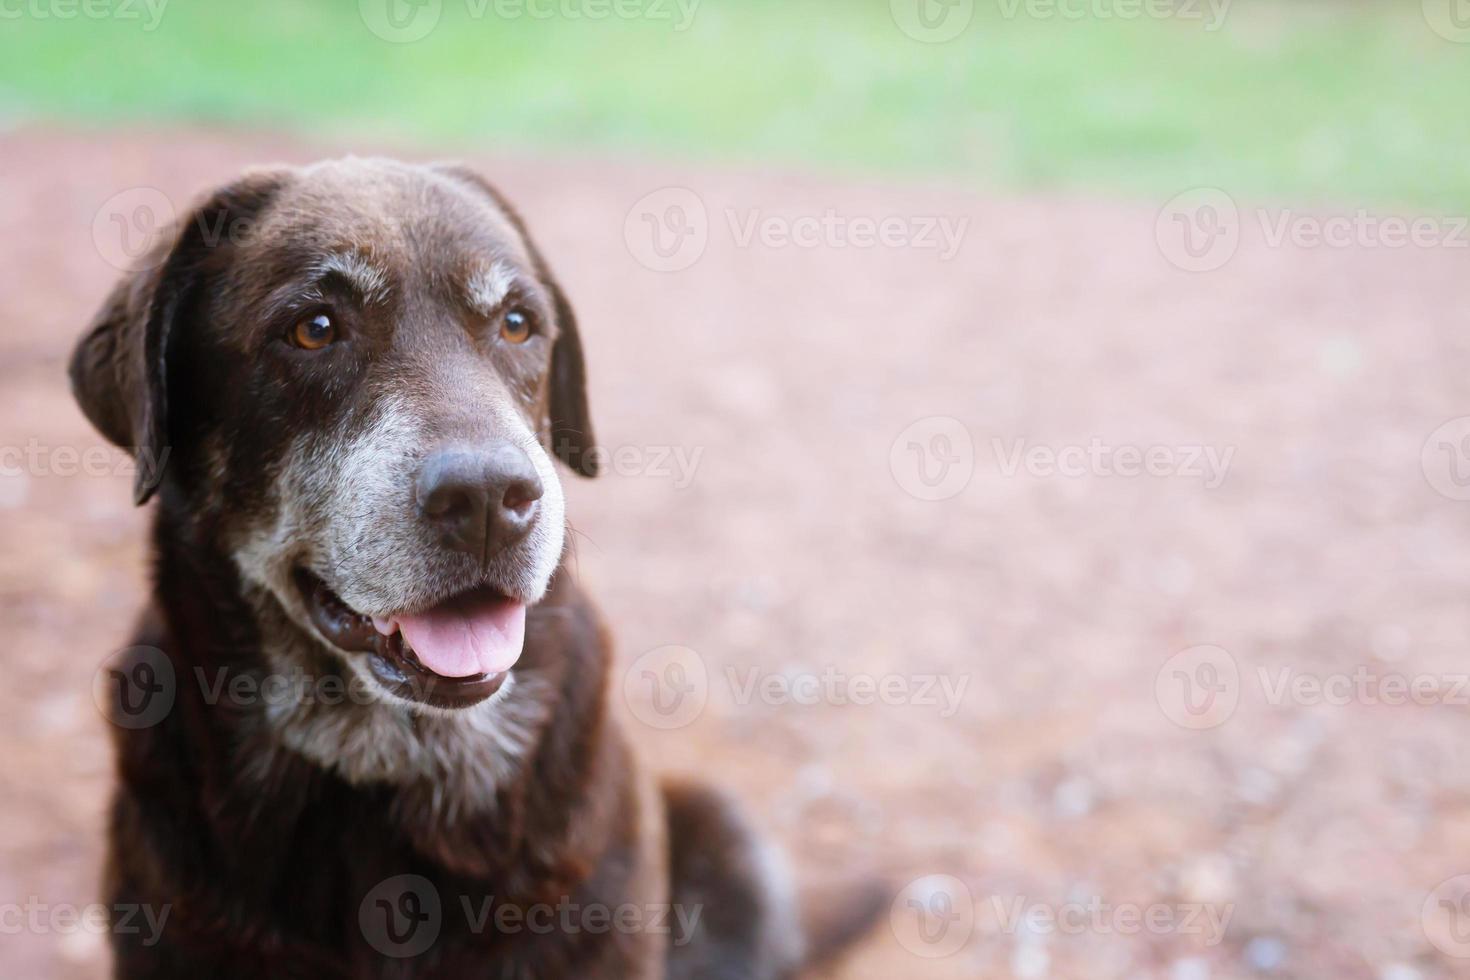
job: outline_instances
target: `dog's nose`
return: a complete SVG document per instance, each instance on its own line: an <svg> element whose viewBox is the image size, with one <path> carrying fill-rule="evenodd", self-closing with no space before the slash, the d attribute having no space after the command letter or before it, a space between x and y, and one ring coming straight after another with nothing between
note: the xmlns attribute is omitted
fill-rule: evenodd
<svg viewBox="0 0 1470 980"><path fill-rule="evenodd" d="M417 478L417 499L422 517L439 531L444 546L484 559L524 538L535 521L543 488L539 475L525 450L507 442L487 449L459 447L436 450L423 462Z"/></svg>

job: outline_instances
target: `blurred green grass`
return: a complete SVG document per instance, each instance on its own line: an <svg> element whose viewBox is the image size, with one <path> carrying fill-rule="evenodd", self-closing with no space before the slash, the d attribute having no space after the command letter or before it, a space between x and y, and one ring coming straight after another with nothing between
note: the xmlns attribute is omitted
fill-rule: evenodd
<svg viewBox="0 0 1470 980"><path fill-rule="evenodd" d="M140 20L7 16L0 20L0 110L9 116L130 125L136 121L223 122L448 146L669 155L739 165L757 164L948 176L984 186L1154 195L1204 183L1263 198L1470 209L1469 45L1453 44L1429 30L1416 0L1372 3L1235 0L1218 32L1205 30L1205 20L1046 19L1007 14L1005 0L977 0L974 20L960 37L943 44L919 43L898 30L886 0L702 0L687 31L665 19L497 18L493 0L444 0L436 29L414 43L387 43L370 32L356 2L170 0L152 31L140 3ZM589 0L541 0L581 8Z"/></svg>

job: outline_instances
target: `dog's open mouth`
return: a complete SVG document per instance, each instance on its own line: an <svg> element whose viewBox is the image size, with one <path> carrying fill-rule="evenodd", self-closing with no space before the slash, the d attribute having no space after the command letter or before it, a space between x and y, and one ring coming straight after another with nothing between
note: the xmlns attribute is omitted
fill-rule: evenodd
<svg viewBox="0 0 1470 980"><path fill-rule="evenodd" d="M391 694L441 708L466 708L493 696L504 684L521 653L524 641L526 605L489 588L477 588L450 598L428 609L385 617L370 617L351 608L319 578L304 569L297 571L297 581L314 625L329 642L346 652L364 654L372 674Z"/></svg>

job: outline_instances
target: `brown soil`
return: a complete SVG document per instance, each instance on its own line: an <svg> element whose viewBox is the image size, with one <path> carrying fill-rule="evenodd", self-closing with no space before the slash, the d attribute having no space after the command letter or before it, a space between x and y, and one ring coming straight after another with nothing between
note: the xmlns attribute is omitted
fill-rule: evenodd
<svg viewBox="0 0 1470 980"><path fill-rule="evenodd" d="M627 449L621 474L571 487L580 573L615 628L621 670L666 644L696 650L708 705L683 728L659 730L638 672L614 696L652 763L708 775L746 797L758 819L793 847L806 874L869 863L901 885L927 875L952 875L961 918L941 945L917 942L906 901L839 974L846 980L983 977L1129 978L1368 977L1402 980L1470 975L1470 966L1432 946L1421 910L1439 883L1470 870L1470 692L1459 690L1470 629L1470 506L1436 493L1421 470L1421 446L1444 420L1469 413L1470 336L1464 329L1465 250L1271 247L1249 221L1238 255L1220 271L1188 274L1166 262L1155 240L1157 205L975 197L956 190L508 157L476 160L524 209L582 313L601 443ZM145 513L131 509L127 475L63 476L56 448L100 445L67 396L63 358L116 274L93 241L94 215L118 191L147 184L179 202L252 162L307 159L343 149L231 134L87 135L27 130L0 142L0 447L43 446L52 462L0 480L0 611L8 632L0 700L0 904L95 902L110 758L90 683L100 660L123 643L143 594ZM774 214L969 218L962 250L949 262L926 249L740 247L725 212ZM1222 486L1192 476L1006 475L1012 441L1056 449L1104 444L1234 449ZM710 246L690 269L662 274L641 266L625 241L625 215L642 196L672 184L696 190L711 215ZM744 691L753 669L779 677L872 675L919 690L931 677L968 685L954 715L918 696L887 704L792 704ZM955 418L974 441L974 476L948 500L917 500L894 440L915 421L938 416ZM1201 643L1226 649L1240 672L1234 715L1203 730L1174 724L1166 660ZM0 972L9 977L101 976L102 937L47 929L4 936ZM1387 704L1370 694L1315 705L1271 696L1282 672L1432 679L1432 703ZM1005 926L1016 904L1084 907L1062 932ZM660 466L662 446L703 453L687 487ZM1197 904L1231 916L1223 940L1180 921ZM1175 925L1136 931L1125 919L1131 905L1175 914ZM1446 924L1432 901L1428 929L1442 940Z"/></svg>

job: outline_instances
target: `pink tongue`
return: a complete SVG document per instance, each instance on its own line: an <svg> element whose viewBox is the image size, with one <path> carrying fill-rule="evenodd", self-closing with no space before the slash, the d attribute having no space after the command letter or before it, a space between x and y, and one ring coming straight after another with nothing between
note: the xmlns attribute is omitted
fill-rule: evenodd
<svg viewBox="0 0 1470 980"><path fill-rule="evenodd" d="M514 666L521 654L524 640L526 605L512 599L472 594L451 600L417 615L398 617L397 623L420 663L431 671L446 677L464 677L505 672Z"/></svg>

